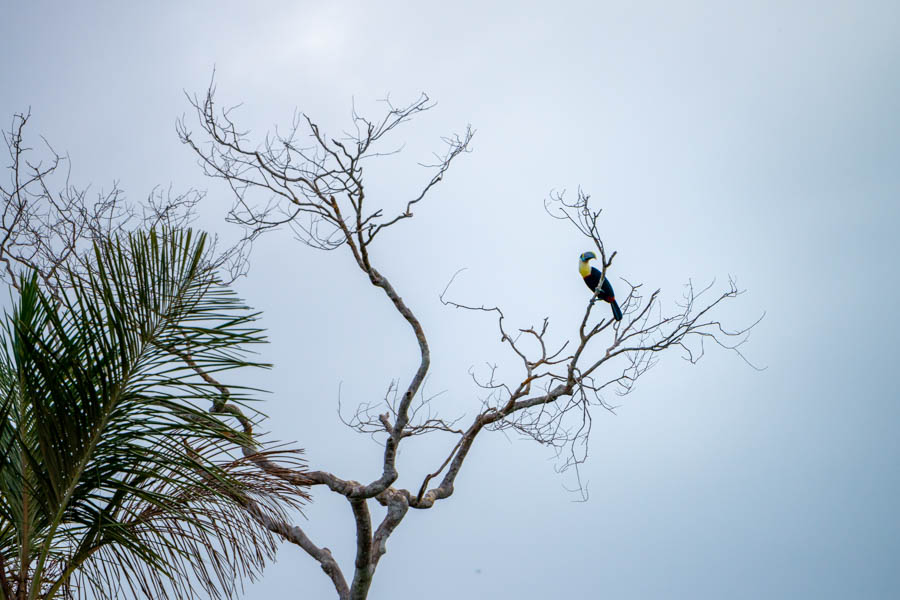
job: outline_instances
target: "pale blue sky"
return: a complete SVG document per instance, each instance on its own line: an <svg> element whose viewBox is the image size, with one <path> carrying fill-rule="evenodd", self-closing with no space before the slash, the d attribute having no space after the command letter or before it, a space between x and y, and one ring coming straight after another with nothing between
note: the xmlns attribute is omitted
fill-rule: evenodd
<svg viewBox="0 0 900 600"><path fill-rule="evenodd" d="M0 119L31 106L32 128L72 155L74 182L103 187L115 180L136 200L157 184L209 189L200 223L229 236L235 233L220 219L231 198L221 182L204 180L191 155L177 140L173 122L189 109L182 91L203 92L215 64L221 101L245 104L237 118L260 135L301 109L333 130L346 125L352 99L364 110L388 93L400 102L426 90L440 105L399 133L405 153L370 168L372 196L391 202L413 190L426 176L415 164L439 148L439 136L471 124L478 130L472 154L461 158L425 207L376 250L383 270L419 314L433 345L432 390L444 390L442 411L471 414L479 404L466 370L485 361L509 361L487 321L441 307L436 297L458 267L469 268L456 289L460 299L505 306L512 321L526 327L549 315L561 339L585 300L574 262L585 243L543 213L542 200L552 188L583 188L605 207L604 235L619 253L613 274L661 288L671 302L685 280L735 277L747 292L727 314L738 325L766 312L746 351L768 370L756 373L732 355L715 351L694 368L672 354L648 374L615 415L597 412L585 479L590 481L590 502L574 504L550 452L529 442L497 436L480 438L451 499L434 510L412 513L396 532L376 576L371 598L637 598L887 598L900 596L898 391L893 371L899 327L895 262L900 214L900 7L894 2L835 2L445 3L194 2L190 3L4 3L0 20ZM252 381L272 391L266 406L274 436L303 445L311 464L353 479L369 480L378 474L378 448L342 427L334 414L339 383L345 403L379 398L392 377L408 377L416 361L414 341L386 302L357 275L346 255L315 253L281 232L257 244L250 276L237 285L250 304L262 310L273 341L264 354L276 367ZM297 548L287 546L246 597L333 598L328 578ZM317 492L305 526L311 537L349 567L354 546L347 502ZM444 448L421 444L401 453L401 485L413 486Z"/></svg>

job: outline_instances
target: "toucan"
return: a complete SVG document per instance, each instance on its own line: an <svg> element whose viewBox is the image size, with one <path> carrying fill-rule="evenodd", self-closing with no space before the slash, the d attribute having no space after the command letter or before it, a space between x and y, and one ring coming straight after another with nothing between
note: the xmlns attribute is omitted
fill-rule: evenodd
<svg viewBox="0 0 900 600"><path fill-rule="evenodd" d="M589 260L596 259L596 255L592 252L588 251L581 254L579 260L579 272L583 278L585 283L594 294L591 304L599 298L607 302L611 305L613 316L616 321L621 321L623 316L620 308L616 301L613 289L608 279L603 277L602 272L595 267L589 266Z"/></svg>

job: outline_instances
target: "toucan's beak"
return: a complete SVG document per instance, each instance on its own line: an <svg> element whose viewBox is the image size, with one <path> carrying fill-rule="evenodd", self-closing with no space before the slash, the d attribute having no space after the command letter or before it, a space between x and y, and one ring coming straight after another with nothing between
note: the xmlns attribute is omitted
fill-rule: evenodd
<svg viewBox="0 0 900 600"><path fill-rule="evenodd" d="M584 263L592 259L596 259L596 255L592 252L586 252L582 254L581 259Z"/></svg>

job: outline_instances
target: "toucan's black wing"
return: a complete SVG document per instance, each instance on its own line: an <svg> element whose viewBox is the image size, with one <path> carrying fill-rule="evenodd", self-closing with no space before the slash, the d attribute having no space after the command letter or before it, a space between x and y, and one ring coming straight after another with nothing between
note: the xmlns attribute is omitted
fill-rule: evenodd
<svg viewBox="0 0 900 600"><path fill-rule="evenodd" d="M592 267L591 272L588 276L583 279L591 290L597 291L598 284L600 284L602 273L596 267ZM599 291L599 297L604 300L608 298L614 297L614 291L607 277L600 286Z"/></svg>
<svg viewBox="0 0 900 600"><path fill-rule="evenodd" d="M614 292L611 284L608 279L603 279L602 285L598 289L602 276L602 272L593 266L589 275L584 277L584 281L590 289L596 293L596 297L591 300L592 305L597 297L611 304L614 320L621 321L623 316L620 308L615 300Z"/></svg>
<svg viewBox="0 0 900 600"><path fill-rule="evenodd" d="M601 289L601 296L605 299L614 298L615 294L610 282L608 278L605 278L602 284Z"/></svg>

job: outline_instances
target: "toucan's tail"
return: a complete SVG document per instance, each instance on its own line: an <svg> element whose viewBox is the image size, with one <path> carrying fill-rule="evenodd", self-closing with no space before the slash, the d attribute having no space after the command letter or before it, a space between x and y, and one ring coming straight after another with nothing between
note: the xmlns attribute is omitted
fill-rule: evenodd
<svg viewBox="0 0 900 600"><path fill-rule="evenodd" d="M614 318L617 321L622 321L623 315L619 306L615 299L610 302Z"/></svg>

